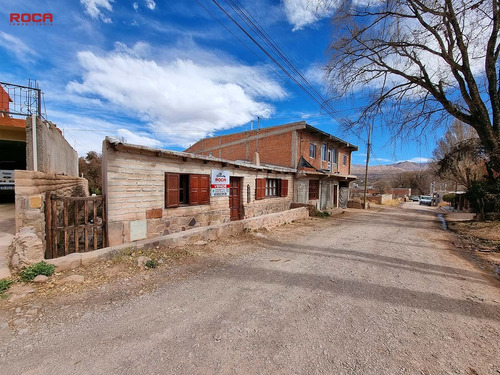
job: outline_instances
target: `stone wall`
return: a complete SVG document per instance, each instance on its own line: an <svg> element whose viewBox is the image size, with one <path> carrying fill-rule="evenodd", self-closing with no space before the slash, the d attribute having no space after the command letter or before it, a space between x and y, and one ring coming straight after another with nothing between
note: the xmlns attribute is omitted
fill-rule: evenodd
<svg viewBox="0 0 500 375"><path fill-rule="evenodd" d="M173 208L165 208L165 173L194 174L210 174L213 169L230 171L231 177L241 177L242 218L248 218L270 213L289 210L293 195L293 175L289 173L280 173L263 168L258 170L254 168L242 166L238 167L231 164L215 160L203 160L172 155L160 152L146 152L138 150L131 145L125 145L120 149L112 149L105 141L103 147L103 169L104 189L107 201L108 243L112 246L146 238L150 238L217 224L230 222L229 197L211 197L208 205L184 205ZM288 196L284 197L255 200L255 178L288 179Z"/></svg>
<svg viewBox="0 0 500 375"><path fill-rule="evenodd" d="M61 130L51 123L46 121L37 120L36 128L37 148L37 157L38 163L37 170L46 173L55 173L70 176L78 176L78 154L67 141L62 134ZM33 142L32 123L31 119L27 119L26 124L26 161L28 170L34 170L33 155Z"/></svg>
<svg viewBox="0 0 500 375"><path fill-rule="evenodd" d="M88 182L86 179L55 174L21 170L15 170L15 200L16 232L20 232L23 227L34 227L36 235L45 243L45 193L48 192L61 196L88 196Z"/></svg>
<svg viewBox="0 0 500 375"><path fill-rule="evenodd" d="M307 208L302 207L288 210L281 212L231 222L196 228L188 231L184 231L149 239L145 239L137 241L132 244L128 243L112 246L106 248L84 253L74 253L63 257L47 260L47 263L52 264L56 266L56 271L71 269L95 263L104 260L110 259L124 249L132 247L139 249L154 246L160 246L170 248L192 244L198 241L211 241L229 236L233 236L248 231L264 228L268 229L298 220L308 219L309 215Z"/></svg>

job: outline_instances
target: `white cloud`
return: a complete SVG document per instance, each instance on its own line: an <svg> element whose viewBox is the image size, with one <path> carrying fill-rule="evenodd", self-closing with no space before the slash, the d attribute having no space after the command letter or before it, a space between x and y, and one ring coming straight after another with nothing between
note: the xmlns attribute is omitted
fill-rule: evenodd
<svg viewBox="0 0 500 375"><path fill-rule="evenodd" d="M156 6L156 4L154 0L145 0L146 5L150 10L154 10Z"/></svg>
<svg viewBox="0 0 500 375"><path fill-rule="evenodd" d="M134 133L129 130L119 128L117 132L119 136L125 138L125 142L127 143L141 145L149 147L159 147L163 144L159 140L151 138L148 133L142 132L138 132Z"/></svg>
<svg viewBox="0 0 500 375"><path fill-rule="evenodd" d="M314 23L321 19L332 15L339 2L338 0L329 1L325 0L284 0L285 13L289 21L293 26L293 31L301 30L306 26Z"/></svg>
<svg viewBox="0 0 500 375"><path fill-rule="evenodd" d="M136 2L134 2L133 5L134 10L136 10L137 11L139 7L138 3Z"/></svg>
<svg viewBox="0 0 500 375"><path fill-rule="evenodd" d="M112 7L111 3L114 0L80 0L81 4L85 6L85 12L91 16L92 18L96 19L100 18L103 22L107 23L111 23L111 19L103 15L103 10L112 11Z"/></svg>
<svg viewBox="0 0 500 375"><path fill-rule="evenodd" d="M405 160L397 161L397 163L406 161L416 163L428 163L432 161L432 159L431 158L421 157L414 157L414 158L407 160Z"/></svg>
<svg viewBox="0 0 500 375"><path fill-rule="evenodd" d="M25 44L22 40L10 34L5 33L0 31L0 46L4 48L7 52L12 53L21 61L25 62L29 62L34 56L38 56L34 49L32 49Z"/></svg>
<svg viewBox="0 0 500 375"><path fill-rule="evenodd" d="M287 96L279 84L269 78L265 70L260 67L248 66L226 61L214 54L196 50L186 51L193 59L173 57L176 54L162 51L168 58L156 61L150 56L151 51L144 42L128 49L124 44L118 44L116 50L101 56L89 51L78 52L78 58L83 71L82 83L70 82L66 88L72 93L102 99L132 117L139 116L141 120L149 123L149 131L166 145L175 145L186 146L216 131L236 127L249 122L259 116L264 118L270 116L273 109L271 105L263 100L279 100Z"/></svg>

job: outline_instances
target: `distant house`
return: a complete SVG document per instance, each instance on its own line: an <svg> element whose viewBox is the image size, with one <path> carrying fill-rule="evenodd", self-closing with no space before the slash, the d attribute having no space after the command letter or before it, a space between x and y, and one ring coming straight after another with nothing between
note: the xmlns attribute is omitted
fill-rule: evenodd
<svg viewBox="0 0 500 375"><path fill-rule="evenodd" d="M313 204L319 209L328 209L338 207L346 207L349 196L349 183L355 180L356 176L351 175L351 153L358 150L358 147L306 123L302 121L282 125L203 139L189 147L184 151L194 154L256 164L281 166L296 169L293 197L295 203ZM273 189L271 185L266 185L265 189Z"/></svg>

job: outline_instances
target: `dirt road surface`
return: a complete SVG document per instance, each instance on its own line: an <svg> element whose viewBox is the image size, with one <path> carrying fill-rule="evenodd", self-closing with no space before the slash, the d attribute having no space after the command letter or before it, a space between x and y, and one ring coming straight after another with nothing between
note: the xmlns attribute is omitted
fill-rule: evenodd
<svg viewBox="0 0 500 375"><path fill-rule="evenodd" d="M108 300L93 304L91 295L84 302L64 306L57 298L35 305L37 318L29 320L23 335L12 329L15 311L3 310L0 351L0 374L122 374L459 374L500 374L500 294L499 283L462 257L450 246L453 235L442 230L433 208L424 208L414 203L406 203L403 208L388 209L381 212L350 211L333 218L295 223L267 232L253 234L214 246L224 246L224 255L214 254L206 261L183 268L176 277L166 277L155 290L138 296L106 295Z"/></svg>

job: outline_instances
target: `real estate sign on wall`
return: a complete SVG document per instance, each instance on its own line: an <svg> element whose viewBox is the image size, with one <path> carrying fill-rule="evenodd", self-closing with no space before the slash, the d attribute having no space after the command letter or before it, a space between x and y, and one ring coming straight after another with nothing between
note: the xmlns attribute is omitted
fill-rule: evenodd
<svg viewBox="0 0 500 375"><path fill-rule="evenodd" d="M225 196L229 196L230 180L230 172L222 170L211 170L211 189L210 196L213 197Z"/></svg>

